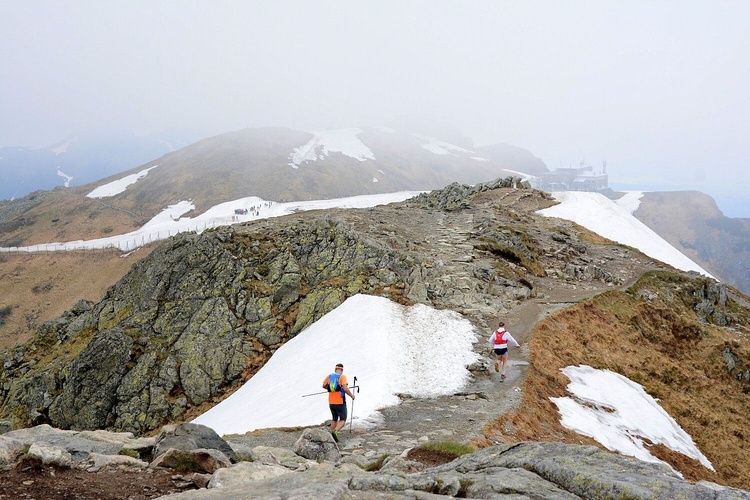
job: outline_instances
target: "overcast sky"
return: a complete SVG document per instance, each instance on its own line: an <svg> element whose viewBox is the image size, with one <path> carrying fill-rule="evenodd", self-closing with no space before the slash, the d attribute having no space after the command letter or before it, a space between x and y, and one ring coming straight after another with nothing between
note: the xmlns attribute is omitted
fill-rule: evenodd
<svg viewBox="0 0 750 500"><path fill-rule="evenodd" d="M606 159L611 182L702 186L718 176L729 180L727 190L750 194L745 174L750 160L750 37L748 33L750 1L437 1L211 1L76 1L0 0L0 145L43 146L73 133L120 126L142 133L188 127L208 136L245 127L282 126L310 130L355 126L432 122L454 127L479 145L504 142L527 148L553 168L587 162L598 167Z"/></svg>

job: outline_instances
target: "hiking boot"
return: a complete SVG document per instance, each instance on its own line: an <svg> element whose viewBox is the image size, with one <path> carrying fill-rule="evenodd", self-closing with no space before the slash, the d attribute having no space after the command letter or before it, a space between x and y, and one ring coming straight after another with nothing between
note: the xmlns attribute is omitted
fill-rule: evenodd
<svg viewBox="0 0 750 500"><path fill-rule="evenodd" d="M494 368L495 372L499 372L499 362L496 361L494 364Z"/></svg>
<svg viewBox="0 0 750 500"><path fill-rule="evenodd" d="M332 431L332 436L335 442L337 443L339 442L338 433L337 431Z"/></svg>

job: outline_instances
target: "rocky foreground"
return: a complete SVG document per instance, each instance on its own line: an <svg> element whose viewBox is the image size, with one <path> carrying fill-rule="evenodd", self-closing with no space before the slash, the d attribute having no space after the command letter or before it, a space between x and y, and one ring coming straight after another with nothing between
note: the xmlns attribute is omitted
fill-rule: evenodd
<svg viewBox="0 0 750 500"><path fill-rule="evenodd" d="M101 431L64 431L45 425L9 432L0 436L0 465L7 470L38 465L80 469L89 474L111 473L113 469L136 471L141 475L131 476L134 480L164 469L173 469L176 487L192 490L173 494L169 498L428 498L435 496L479 498L515 498L750 499L750 492L704 482L692 484L683 480L667 466L643 462L603 451L594 447L563 444L526 442L494 446L461 456L450 462L431 467L411 458L410 448L397 455L377 454L369 458L356 452L365 439L387 442L387 438L359 429L350 440L336 444L324 428L309 428L287 433L297 437L292 447L248 446L242 436L223 439L206 427L188 423L165 427L155 438L134 438L132 434Z"/></svg>

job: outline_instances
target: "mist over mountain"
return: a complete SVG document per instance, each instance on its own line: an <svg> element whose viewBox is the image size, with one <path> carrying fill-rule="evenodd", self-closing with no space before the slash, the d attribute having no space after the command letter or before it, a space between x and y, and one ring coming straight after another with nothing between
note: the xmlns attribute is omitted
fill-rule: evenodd
<svg viewBox="0 0 750 500"><path fill-rule="evenodd" d="M142 225L167 206L188 200L194 205L193 216L218 204L252 195L274 201L329 199L355 195L436 189L454 182L474 184L489 179L511 175L525 168L533 155L519 148L507 148L509 155L497 150L492 157L421 133L409 133L381 127L362 127L314 132L277 128L244 129L207 138L132 168L83 186L77 185L68 189L35 193L34 197L0 203L0 246L18 246L28 244L99 237L112 233L127 232ZM138 174L148 169L148 182L137 182L120 193L103 198L87 196L97 187L124 176Z"/></svg>
<svg viewBox="0 0 750 500"><path fill-rule="evenodd" d="M136 136L132 132L112 131L105 133L73 135L45 147L40 148L8 146L0 148L0 200L20 198L36 190L50 190L56 187L72 187L90 183L147 162L164 154L187 145L184 141L166 134L162 136Z"/></svg>
<svg viewBox="0 0 750 500"><path fill-rule="evenodd" d="M726 217L718 207L714 199L703 193L695 191L645 192L638 208L633 214L676 248L712 273L721 280L737 288L746 294L750 294L750 219Z"/></svg>

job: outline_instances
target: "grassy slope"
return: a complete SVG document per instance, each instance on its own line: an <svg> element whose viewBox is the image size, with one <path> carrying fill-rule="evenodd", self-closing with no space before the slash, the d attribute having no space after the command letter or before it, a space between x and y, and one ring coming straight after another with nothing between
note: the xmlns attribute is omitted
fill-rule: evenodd
<svg viewBox="0 0 750 500"><path fill-rule="evenodd" d="M709 458L717 472L712 473L697 462L658 445L651 452L682 472L688 480L704 479L750 490L750 386L731 377L720 352L728 346L744 361L746 370L750 362L750 331L745 327L738 330L716 327L700 322L688 307L675 297L658 275L648 274L632 288L637 293L609 292L547 318L536 326L530 343L532 366L523 388L523 403L519 409L487 426L487 438L507 442L526 440L597 444L591 440L562 427L557 408L548 398L565 396L569 379L559 371L563 367L582 364L619 373L642 385L693 439L700 450ZM637 290L659 291L650 300L640 299Z"/></svg>
<svg viewBox="0 0 750 500"><path fill-rule="evenodd" d="M143 248L124 257L112 252L83 252L12 254L0 254L0 311L10 307L10 313L0 326L0 350L27 340L33 335L34 327L48 320L58 317L81 299L99 301L108 287L122 278L136 261L148 255L150 248Z"/></svg>

